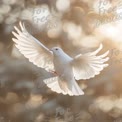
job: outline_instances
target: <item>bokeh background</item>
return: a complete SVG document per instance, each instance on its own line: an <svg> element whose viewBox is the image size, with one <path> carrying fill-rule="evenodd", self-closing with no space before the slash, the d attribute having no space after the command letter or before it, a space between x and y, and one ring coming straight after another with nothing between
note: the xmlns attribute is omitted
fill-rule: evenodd
<svg viewBox="0 0 122 122"><path fill-rule="evenodd" d="M120 0L50 0L0 0L0 122L122 122L122 1ZM109 66L102 71L100 75L97 76L88 80L82 80L78 81L79 85L84 91L86 95L75 97L71 97L67 95L58 94L53 92L43 83L43 79L51 76L51 74L42 69L35 66L26 59L19 52L15 47L12 41L13 36L11 32L14 30L14 26L19 27L19 22L23 21L27 29L31 34L39 40L46 46L50 48L54 46L59 46L71 56L73 57L80 53L84 53L95 50L102 43L104 47L100 54L110 49L110 53L109 55L110 59L108 62Z"/></svg>

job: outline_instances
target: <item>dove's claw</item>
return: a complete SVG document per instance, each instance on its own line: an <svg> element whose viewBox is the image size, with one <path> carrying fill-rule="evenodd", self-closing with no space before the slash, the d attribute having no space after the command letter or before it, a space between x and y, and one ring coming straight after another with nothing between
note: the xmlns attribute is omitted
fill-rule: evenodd
<svg viewBox="0 0 122 122"><path fill-rule="evenodd" d="M56 71L53 71L54 74L58 75Z"/></svg>
<svg viewBox="0 0 122 122"><path fill-rule="evenodd" d="M52 73L54 73L52 74L58 75L56 71L50 70L48 71Z"/></svg>

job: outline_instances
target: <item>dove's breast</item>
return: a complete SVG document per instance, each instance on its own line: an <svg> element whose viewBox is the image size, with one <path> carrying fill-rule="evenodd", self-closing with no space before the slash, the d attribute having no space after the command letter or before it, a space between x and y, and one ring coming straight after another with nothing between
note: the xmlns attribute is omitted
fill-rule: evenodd
<svg viewBox="0 0 122 122"><path fill-rule="evenodd" d="M62 75L67 74L68 76L68 73L71 73L72 69L70 62L71 62L72 58L68 57L54 57L54 65L55 71L56 71L58 75Z"/></svg>

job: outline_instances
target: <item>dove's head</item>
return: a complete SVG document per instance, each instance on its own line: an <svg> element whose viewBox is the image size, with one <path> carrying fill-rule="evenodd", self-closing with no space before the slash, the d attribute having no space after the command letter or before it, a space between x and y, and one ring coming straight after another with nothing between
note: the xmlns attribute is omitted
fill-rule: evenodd
<svg viewBox="0 0 122 122"><path fill-rule="evenodd" d="M60 48L58 47L54 47L50 50L52 51L54 55L61 55L63 52L64 51Z"/></svg>

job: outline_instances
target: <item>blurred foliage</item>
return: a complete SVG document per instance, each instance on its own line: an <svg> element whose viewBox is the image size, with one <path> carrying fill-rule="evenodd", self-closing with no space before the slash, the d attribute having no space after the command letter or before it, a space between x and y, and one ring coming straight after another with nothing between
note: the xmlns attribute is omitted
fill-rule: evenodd
<svg viewBox="0 0 122 122"><path fill-rule="evenodd" d="M117 2L112 0L53 0L1 0L0 3L0 122L121 122L122 120L122 74L122 31L121 10L117 7L121 8L121 1ZM84 90L85 94L84 96L74 97L66 96L52 92L43 82L43 78L44 79L53 75L42 69L35 66L22 56L14 46L11 38L14 36L10 33L14 30L14 25L18 26L18 21L23 21L26 27L30 33L41 41L45 45L50 48L54 46L59 46L63 48L69 55L74 56L79 53L84 53L96 49L102 41L104 47L103 52L110 49L110 56L109 66L101 72L101 74L92 79L83 81L84 80L78 81L78 82L82 89ZM121 18L115 19L109 19L115 17L118 13ZM46 9L42 12L42 8ZM36 20L33 18L36 17ZM39 12L41 9L41 13Z"/></svg>

